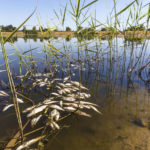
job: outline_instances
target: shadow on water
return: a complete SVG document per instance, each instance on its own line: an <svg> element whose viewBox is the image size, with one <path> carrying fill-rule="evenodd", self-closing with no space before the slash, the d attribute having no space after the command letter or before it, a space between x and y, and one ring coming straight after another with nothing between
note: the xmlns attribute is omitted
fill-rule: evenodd
<svg viewBox="0 0 150 150"><path fill-rule="evenodd" d="M78 42L78 39L74 38L70 39L71 38L66 39L58 38L59 39L47 40L47 41L53 44L65 54L69 55L69 57L54 58L51 54L51 51L46 51L43 47L39 47L43 44L43 40L39 39L25 39L27 40L19 39L16 43L17 48L21 45L20 53L23 53L29 49L39 46L36 50L30 51L25 55L30 56L35 56L31 58L27 57L25 60L35 72L49 72L52 68L53 65L58 65L57 71L55 75L57 77L63 78L69 75L72 76L72 80L80 81L84 85L90 89L89 91L92 96L89 100L99 105L102 115L98 115L91 112L92 118L77 117L73 115L71 118L67 118L64 123L64 129L50 139L47 143L44 149L47 150L51 149L60 150L106 150L130 150L138 149L145 150L150 148L150 116L149 118L150 105L149 101L150 91L149 83L146 83L140 79L138 75L139 69L147 63L150 57L150 45L148 40L144 43L140 41L141 43L134 41L129 41L122 38L114 39L110 47L109 43L110 43L109 39L96 39L94 42L86 40ZM15 126L16 123L13 115L9 117L13 122L5 116L8 112L4 116L1 111L1 121L5 122L7 119L6 126L2 123L0 124L0 128L4 129L0 134L0 140L5 141L10 136L8 133L11 128L11 132L16 131ZM11 62L14 77L21 74L17 68L19 68L19 61L17 53L9 58L16 61ZM147 66L142 73L142 77L146 79L150 77L148 74L149 69ZM2 73L1 79L7 82L5 77L6 73ZM22 74L26 73L26 68L22 65ZM20 80L16 79L16 83L20 83ZM33 96L35 91L31 91L31 95ZM12 49L9 45L7 49ZM11 54L12 50L7 52ZM0 70L5 68L1 66ZM37 60L37 64L33 63ZM143 43L145 47L143 50ZM0 54L0 61L2 57Z"/></svg>

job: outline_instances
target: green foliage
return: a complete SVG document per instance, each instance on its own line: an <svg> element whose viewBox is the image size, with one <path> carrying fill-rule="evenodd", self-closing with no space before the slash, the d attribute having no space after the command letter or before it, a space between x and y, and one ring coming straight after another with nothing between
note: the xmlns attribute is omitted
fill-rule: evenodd
<svg viewBox="0 0 150 150"><path fill-rule="evenodd" d="M9 26L1 26L1 31L4 32L11 32L17 28L12 25L7 25Z"/></svg>
<svg viewBox="0 0 150 150"><path fill-rule="evenodd" d="M127 31L142 31L146 30L146 29L142 23L141 25L133 26L128 27L126 30Z"/></svg>
<svg viewBox="0 0 150 150"><path fill-rule="evenodd" d="M70 27L66 27L66 31L71 31L71 28Z"/></svg>

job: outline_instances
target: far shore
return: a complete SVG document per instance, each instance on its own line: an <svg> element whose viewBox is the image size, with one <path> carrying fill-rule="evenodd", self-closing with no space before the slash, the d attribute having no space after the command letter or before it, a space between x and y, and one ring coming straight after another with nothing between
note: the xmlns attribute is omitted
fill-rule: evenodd
<svg viewBox="0 0 150 150"><path fill-rule="evenodd" d="M28 34L28 35L21 31L17 32L13 35L13 37L22 38L29 36L35 36L39 38L57 37L61 37L65 38L69 36L69 37L73 37L75 36L75 32L73 31L68 31L70 32L64 31L53 31L49 33L50 32L39 32L36 34ZM117 35L119 37L125 37L123 36L127 37L140 38L145 38L145 37L149 39L150 39L150 31L127 31L125 32L118 32ZM111 36L111 32L107 31L96 31L96 35L101 37L110 36ZM2 32L2 35L4 38L9 36L12 33L10 32Z"/></svg>

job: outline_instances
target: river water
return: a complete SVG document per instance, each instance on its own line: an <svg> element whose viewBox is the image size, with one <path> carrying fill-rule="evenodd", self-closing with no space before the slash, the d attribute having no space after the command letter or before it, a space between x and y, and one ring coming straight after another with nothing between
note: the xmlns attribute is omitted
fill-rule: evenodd
<svg viewBox="0 0 150 150"><path fill-rule="evenodd" d="M148 65L142 72L142 79L139 75L140 68L147 64L150 60L150 44L149 40L143 41L130 41L120 38L112 40L112 44L108 39L99 39L79 41L75 38L68 40L60 38L47 40L33 39L25 39L19 38L13 43L7 43L6 47L9 57L12 74L16 83L20 83L20 80L15 78L15 76L26 73L27 68L22 63L22 69L20 72L20 62L22 58L30 68L36 70L36 72L48 72L53 63L58 65L56 76L57 77L63 78L69 75L72 75L72 80L79 81L88 88L90 93L92 96L89 101L98 104L99 108L103 115L91 112L93 118L89 118L77 116L73 116L66 119L63 123L66 127L60 131L47 142L44 149L63 150L144 150L150 150L150 96L150 83L142 81L150 78L150 68ZM1 131L0 133L1 145L15 134L16 130L16 121L14 113L11 109L6 112L0 112L0 117L1 121L0 126ZM61 57L57 58L52 56L52 49L46 47L48 43L52 44L63 53L70 57ZM0 80L8 83L6 72L2 72L0 75ZM0 51L0 70L5 69L2 54ZM24 54L21 58L19 54ZM36 100L36 96L32 98Z"/></svg>

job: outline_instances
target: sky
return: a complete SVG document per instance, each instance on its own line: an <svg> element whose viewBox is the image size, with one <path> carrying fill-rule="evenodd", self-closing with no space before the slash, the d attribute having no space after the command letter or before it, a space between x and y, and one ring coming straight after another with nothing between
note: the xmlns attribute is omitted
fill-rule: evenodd
<svg viewBox="0 0 150 150"><path fill-rule="evenodd" d="M39 17L40 23L42 26L49 27L53 27L54 25L58 25L59 27L59 24L55 15L53 11L55 9L58 14L60 13L60 8L64 9L66 2L68 2L67 10L71 10L71 7L69 3L69 0L0 0L0 25L7 25L12 24L12 25L17 27L18 26L31 14L35 7L37 7L37 9L35 13L26 24L26 28L30 28L35 25L38 25L37 16ZM99 1L95 3L91 8L90 6L89 13L94 11L95 9L96 11L96 16L99 21L105 24L106 23L108 14L109 14L113 7L113 0L99 0ZM117 0L117 12L124 8L126 6L134 0ZM68 11L67 13L65 23L65 27L68 26L72 28L73 29L75 29L75 24L70 15ZM123 21L128 11L127 9L127 11L120 19L120 21ZM93 0L85 0L86 4L87 4ZM150 2L147 0L142 1L146 3ZM72 0L75 4L76 0ZM83 0L80 1L83 2Z"/></svg>

